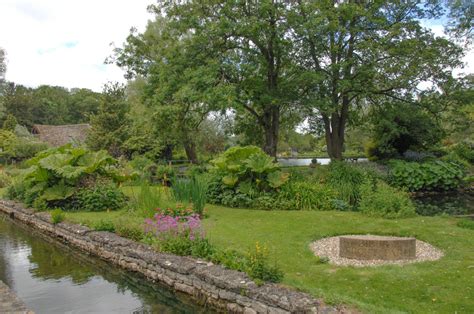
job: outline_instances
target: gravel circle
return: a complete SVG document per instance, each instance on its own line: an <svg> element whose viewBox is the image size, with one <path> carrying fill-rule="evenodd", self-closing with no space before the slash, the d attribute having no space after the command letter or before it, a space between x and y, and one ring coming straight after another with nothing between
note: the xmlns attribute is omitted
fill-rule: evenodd
<svg viewBox="0 0 474 314"><path fill-rule="evenodd" d="M330 263L339 266L350 266L361 267L387 265L402 265L425 261L434 261L439 259L444 256L442 251L427 243L416 239L416 259L391 261L383 260L361 260L344 258L339 256L339 236L335 237L324 238L310 244L310 248L314 253L317 256L321 258L328 258Z"/></svg>

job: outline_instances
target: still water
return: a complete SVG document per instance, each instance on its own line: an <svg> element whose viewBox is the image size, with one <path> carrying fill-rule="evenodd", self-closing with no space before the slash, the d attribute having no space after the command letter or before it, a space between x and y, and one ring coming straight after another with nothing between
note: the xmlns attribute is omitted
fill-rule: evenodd
<svg viewBox="0 0 474 314"><path fill-rule="evenodd" d="M0 214L0 279L8 285L24 302L29 308L39 314L44 313L209 313L209 309L205 309L194 304L184 296L174 292L161 285L148 283L143 277L111 266L103 261L69 249L65 246L49 239L43 237L9 219L4 215Z"/></svg>

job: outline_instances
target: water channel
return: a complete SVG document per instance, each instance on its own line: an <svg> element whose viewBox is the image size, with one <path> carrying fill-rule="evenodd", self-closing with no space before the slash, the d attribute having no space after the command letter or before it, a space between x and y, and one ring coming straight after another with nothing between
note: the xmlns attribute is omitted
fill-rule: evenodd
<svg viewBox="0 0 474 314"><path fill-rule="evenodd" d="M13 221L0 213L0 279L7 284L30 309L39 314L44 313L192 313L209 313L209 309L199 307L185 296L158 284L152 284L143 277L117 268L98 259L67 248L67 247Z"/></svg>

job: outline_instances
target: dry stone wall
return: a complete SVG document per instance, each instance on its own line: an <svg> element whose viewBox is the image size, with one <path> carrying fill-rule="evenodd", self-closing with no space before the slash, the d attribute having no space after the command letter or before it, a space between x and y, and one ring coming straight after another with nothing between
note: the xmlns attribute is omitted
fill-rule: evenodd
<svg viewBox="0 0 474 314"><path fill-rule="evenodd" d="M229 313L349 313L347 309L328 306L307 294L275 284L266 284L258 286L244 273L224 268L224 267L189 257L184 257L156 252L149 246L123 238L113 233L100 231L94 231L84 226L66 223L52 224L48 213L36 213L31 209L25 208L22 204L11 201L0 200L0 212L4 212L13 218L63 242L131 271L139 272L152 281L159 281L177 290L189 295L200 304Z"/></svg>

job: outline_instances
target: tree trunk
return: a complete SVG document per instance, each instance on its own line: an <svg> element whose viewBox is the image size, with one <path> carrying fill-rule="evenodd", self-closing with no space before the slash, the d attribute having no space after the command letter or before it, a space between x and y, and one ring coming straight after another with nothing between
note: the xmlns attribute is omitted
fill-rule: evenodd
<svg viewBox="0 0 474 314"><path fill-rule="evenodd" d="M269 106L265 111L263 118L264 122L263 126L265 135L265 140L263 150L269 155L276 158L279 135L280 111L280 106Z"/></svg>
<svg viewBox="0 0 474 314"><path fill-rule="evenodd" d="M198 159L196 151L196 146L193 140L187 140L182 144L184 144L184 148L188 159L192 164L196 164L198 163Z"/></svg>
<svg viewBox="0 0 474 314"><path fill-rule="evenodd" d="M335 112L330 118L326 115L323 115L323 119L325 128L325 135L327 147L327 151L329 156L331 160L343 160L343 155L342 157L345 136L344 132L345 128L345 119Z"/></svg>
<svg viewBox="0 0 474 314"><path fill-rule="evenodd" d="M161 152L161 158L162 158L169 161L172 160L173 156L173 145L169 144L165 145L165 146Z"/></svg>

